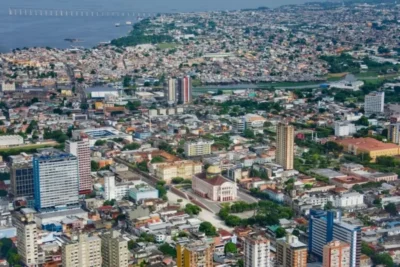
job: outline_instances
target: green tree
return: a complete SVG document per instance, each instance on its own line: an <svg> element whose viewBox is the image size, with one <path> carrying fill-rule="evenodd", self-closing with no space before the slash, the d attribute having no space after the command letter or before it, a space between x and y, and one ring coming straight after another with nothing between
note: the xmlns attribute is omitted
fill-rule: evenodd
<svg viewBox="0 0 400 267"><path fill-rule="evenodd" d="M286 230L284 228L280 227L279 227L275 230L276 238L281 238L285 236L286 234Z"/></svg>
<svg viewBox="0 0 400 267"><path fill-rule="evenodd" d="M165 161L163 157L159 156L156 156L152 158L151 163L163 163Z"/></svg>
<svg viewBox="0 0 400 267"><path fill-rule="evenodd" d="M390 203L388 204L384 207L385 211L389 213L392 216L397 216L398 214L397 208L395 204L394 203Z"/></svg>
<svg viewBox="0 0 400 267"><path fill-rule="evenodd" d="M333 205L332 201L329 201L325 204L324 209L325 210L332 210L334 208Z"/></svg>
<svg viewBox="0 0 400 267"><path fill-rule="evenodd" d="M97 146L102 146L106 144L108 142L105 140L97 140L94 145Z"/></svg>
<svg viewBox="0 0 400 267"><path fill-rule="evenodd" d="M357 125L368 126L369 126L368 118L364 116L363 116L358 120L357 120L355 124Z"/></svg>
<svg viewBox="0 0 400 267"><path fill-rule="evenodd" d="M230 242L226 243L224 247L224 251L225 255L229 253L235 254L237 253L237 249L236 244L232 243L233 242Z"/></svg>
<svg viewBox="0 0 400 267"><path fill-rule="evenodd" d="M100 166L99 168L99 163L95 161L92 160L91 163L91 171L93 172L99 170Z"/></svg>
<svg viewBox="0 0 400 267"><path fill-rule="evenodd" d="M207 236L217 236L216 228L209 222L202 222L200 225L199 230L200 232L204 232L206 235Z"/></svg>
<svg viewBox="0 0 400 267"><path fill-rule="evenodd" d="M140 148L142 146L138 143L131 143L126 145L125 145L122 150L135 150Z"/></svg>
<svg viewBox="0 0 400 267"><path fill-rule="evenodd" d="M128 243L128 249L130 250L134 249L135 245L135 241L133 240L129 240Z"/></svg>
<svg viewBox="0 0 400 267"><path fill-rule="evenodd" d="M167 243L162 244L159 248L159 250L165 255L172 256L170 257L176 258L177 254L177 253L176 249L171 246Z"/></svg>
<svg viewBox="0 0 400 267"><path fill-rule="evenodd" d="M389 254L385 252L385 253L376 254L372 259L374 263L374 264L378 265L382 265L386 267L394 267L395 265L392 258Z"/></svg>
<svg viewBox="0 0 400 267"><path fill-rule="evenodd" d="M246 138L253 139L255 138L254 131L250 129L245 129L243 133L243 136Z"/></svg>
<svg viewBox="0 0 400 267"><path fill-rule="evenodd" d="M198 206L193 204L187 203L189 204L186 204L185 208L185 212L190 215L197 215L201 212L201 208Z"/></svg>

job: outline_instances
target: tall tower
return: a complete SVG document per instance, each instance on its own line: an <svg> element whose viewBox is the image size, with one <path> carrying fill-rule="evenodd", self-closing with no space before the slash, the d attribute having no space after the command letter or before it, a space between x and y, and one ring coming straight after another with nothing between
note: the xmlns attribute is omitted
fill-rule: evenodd
<svg viewBox="0 0 400 267"><path fill-rule="evenodd" d="M294 127L290 125L281 123L277 127L277 137L276 141L277 145L276 156L276 163L284 167L284 169L289 170L293 169L294 155Z"/></svg>
<svg viewBox="0 0 400 267"><path fill-rule="evenodd" d="M244 248L244 267L271 267L270 260L270 242L267 238L260 236L250 236L245 239Z"/></svg>
<svg viewBox="0 0 400 267"><path fill-rule="evenodd" d="M83 267L102 267L101 243L101 239L99 237L95 236L88 237L86 234L81 234L77 235L73 234L70 239L66 237L61 237L60 239L62 243L62 267L74 267L78 266Z"/></svg>
<svg viewBox="0 0 400 267"><path fill-rule="evenodd" d="M24 208L19 211L14 213L12 217L13 223L17 230L17 249L22 261L25 265L30 267L37 266L38 262L37 232L37 228L36 223L34 219L35 210Z"/></svg>
<svg viewBox="0 0 400 267"><path fill-rule="evenodd" d="M300 242L296 236L289 235L285 238L281 239L277 241L276 246L276 261L278 266L287 267L307 267L307 247L305 243Z"/></svg>
<svg viewBox="0 0 400 267"><path fill-rule="evenodd" d="M325 245L323 249L323 267L343 267L350 266L350 245L347 243L337 240L335 240Z"/></svg>
<svg viewBox="0 0 400 267"><path fill-rule="evenodd" d="M109 231L111 232L105 233L101 237L101 246L103 262L103 267L128 267L129 252L128 247L128 242L120 236L120 232L113 230Z"/></svg>
<svg viewBox="0 0 400 267"><path fill-rule="evenodd" d="M167 94L167 102L172 105L177 103L177 86L178 88L177 80L172 78L171 77L168 81Z"/></svg>
<svg viewBox="0 0 400 267"><path fill-rule="evenodd" d="M182 104L187 104L192 102L192 81L190 76L186 76L184 77L179 79L178 85L179 85L178 95L179 97L179 102Z"/></svg>
<svg viewBox="0 0 400 267"><path fill-rule="evenodd" d="M79 177L79 194L89 194L92 190L91 166L90 159L90 147L88 138L83 138L78 141L66 141L66 152L71 154L77 157L78 161Z"/></svg>
<svg viewBox="0 0 400 267"><path fill-rule="evenodd" d="M78 159L73 155L54 149L43 149L33 157L33 163L34 191L35 208L39 211L49 211L60 210L79 207L79 182Z"/></svg>

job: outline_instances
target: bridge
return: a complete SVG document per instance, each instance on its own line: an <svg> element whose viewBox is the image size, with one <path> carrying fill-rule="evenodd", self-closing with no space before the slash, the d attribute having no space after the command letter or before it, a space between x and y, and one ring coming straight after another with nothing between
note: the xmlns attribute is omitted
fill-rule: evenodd
<svg viewBox="0 0 400 267"><path fill-rule="evenodd" d="M157 15L157 13L149 12L141 12L119 11L103 11L81 10L54 9L44 9L26 8L10 7L8 13L11 16L44 16L67 17L141 17L139 18L153 17Z"/></svg>

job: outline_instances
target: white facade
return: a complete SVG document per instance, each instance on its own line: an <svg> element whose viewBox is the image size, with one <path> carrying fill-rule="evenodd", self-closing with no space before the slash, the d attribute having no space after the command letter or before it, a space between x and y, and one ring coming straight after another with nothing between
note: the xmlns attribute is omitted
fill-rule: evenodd
<svg viewBox="0 0 400 267"><path fill-rule="evenodd" d="M109 200L116 199L115 190L115 176L111 175L108 175L104 177L104 194L103 196L105 200Z"/></svg>
<svg viewBox="0 0 400 267"><path fill-rule="evenodd" d="M38 251L37 236L38 238L37 228L36 224L33 219L34 211L30 209L22 209L21 212L14 214L13 219L13 224L16 228L17 236L17 249L23 263L30 267L37 266L38 260Z"/></svg>
<svg viewBox="0 0 400 267"><path fill-rule="evenodd" d="M168 80L168 85L167 98L167 102L171 104L173 104L177 102L177 80L172 78Z"/></svg>
<svg viewBox="0 0 400 267"><path fill-rule="evenodd" d="M264 237L258 236L256 237L246 237L244 245L244 267L271 267L270 256L270 241Z"/></svg>
<svg viewBox="0 0 400 267"><path fill-rule="evenodd" d="M129 190L135 188L135 184L129 183L116 183L115 180L115 176L111 175L106 175L104 178L104 192L103 196L105 200L110 200L114 199L118 201L121 200L129 195Z"/></svg>
<svg viewBox="0 0 400 267"><path fill-rule="evenodd" d="M62 245L62 266L65 267L102 267L101 239L96 236L89 237L86 235L82 234L78 236L72 236L72 240L69 240Z"/></svg>
<svg viewBox="0 0 400 267"><path fill-rule="evenodd" d="M66 152L72 154L78 158L79 178L79 192L87 192L92 190L91 166L89 141L86 137L85 139L78 141L66 141Z"/></svg>
<svg viewBox="0 0 400 267"><path fill-rule="evenodd" d="M38 210L53 209L62 209L79 206L79 180L78 161L76 157L68 153L55 150L49 150L35 156L33 160L35 208Z"/></svg>
<svg viewBox="0 0 400 267"><path fill-rule="evenodd" d="M384 103L385 93L383 92L373 92L365 96L365 101L364 108L366 115L376 114L383 113L384 111Z"/></svg>
<svg viewBox="0 0 400 267"><path fill-rule="evenodd" d="M196 156L200 156L207 155L211 154L211 145L215 142L213 141L200 140L198 141L189 141L184 144L185 155L189 157Z"/></svg>
<svg viewBox="0 0 400 267"><path fill-rule="evenodd" d="M364 195L357 192L351 192L347 193L344 193L333 198L333 205L336 207L344 208L349 207L364 206Z"/></svg>
<svg viewBox="0 0 400 267"><path fill-rule="evenodd" d="M356 128L354 124L346 122L336 121L335 124L335 136L339 136L340 137L345 136L349 136L355 133L356 133Z"/></svg>
<svg viewBox="0 0 400 267"><path fill-rule="evenodd" d="M16 86L14 82L9 82L3 81L2 84L2 91L5 92L11 92L16 90Z"/></svg>
<svg viewBox="0 0 400 267"><path fill-rule="evenodd" d="M3 135L5 136L0 136L0 147L10 147L14 146L23 145L24 144L24 140L22 136L18 135Z"/></svg>
<svg viewBox="0 0 400 267"><path fill-rule="evenodd" d="M218 181L214 178L210 179L206 178L201 178L194 175L192 179L192 188L195 193L201 196L209 199L214 201L218 201L222 202L235 200L237 197L237 185L233 182L224 178L220 177Z"/></svg>

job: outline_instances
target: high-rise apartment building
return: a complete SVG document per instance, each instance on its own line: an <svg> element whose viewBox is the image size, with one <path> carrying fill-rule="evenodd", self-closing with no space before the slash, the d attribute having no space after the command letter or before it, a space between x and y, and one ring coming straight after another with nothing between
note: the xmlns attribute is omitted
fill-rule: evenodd
<svg viewBox="0 0 400 267"><path fill-rule="evenodd" d="M62 242L62 267L102 267L101 239L95 235L90 237L85 234L74 234L69 238L65 236L59 238L59 241Z"/></svg>
<svg viewBox="0 0 400 267"><path fill-rule="evenodd" d="M176 248L177 252L177 267L213 267L213 262L214 244L199 240L199 241L194 242L186 244L178 244Z"/></svg>
<svg viewBox="0 0 400 267"><path fill-rule="evenodd" d="M299 241L297 237L292 235L289 235L282 239L277 240L276 247L276 265L280 267L307 267L307 245Z"/></svg>
<svg viewBox="0 0 400 267"><path fill-rule="evenodd" d="M66 141L66 152L71 154L77 157L78 161L79 177L79 194L85 194L90 193L92 190L91 166L90 151L90 146L88 138L83 138L78 141Z"/></svg>
<svg viewBox="0 0 400 267"><path fill-rule="evenodd" d="M330 242L324 246L323 251L323 267L345 267L350 266L350 245L347 243L337 240L333 240L335 241Z"/></svg>
<svg viewBox="0 0 400 267"><path fill-rule="evenodd" d="M336 213L335 211L311 210L310 211L308 249L309 253L321 259L323 258L323 249L326 244L334 240L338 240L350 244L350 258L349 267L356 267L360 266L361 246L361 229L359 226L351 225L340 220L340 213L338 213L338 219L335 219Z"/></svg>
<svg viewBox="0 0 400 267"><path fill-rule="evenodd" d="M76 156L54 149L43 149L33 157L33 163L34 191L35 208L39 211L48 211L65 209L79 207L79 181L78 160Z"/></svg>
<svg viewBox="0 0 400 267"><path fill-rule="evenodd" d="M389 124L388 131L388 140L393 143L400 145L400 123L395 123L390 125Z"/></svg>
<svg viewBox="0 0 400 267"><path fill-rule="evenodd" d="M244 244L244 267L271 267L270 256L270 241L266 238L259 235L257 236L252 236L246 237Z"/></svg>
<svg viewBox="0 0 400 267"><path fill-rule="evenodd" d="M211 153L211 147L214 142L211 140L212 141L206 140L198 140L196 141L189 141L185 142L184 147L185 155L188 157L193 157L197 156L210 155Z"/></svg>
<svg viewBox="0 0 400 267"><path fill-rule="evenodd" d="M13 219L13 224L16 228L17 236L17 247L18 253L21 257L21 261L27 266L30 267L37 266L38 262L37 229L36 223L34 217L35 211L28 208L24 208L19 211L14 213L13 212L12 221Z"/></svg>
<svg viewBox="0 0 400 267"><path fill-rule="evenodd" d="M177 102L177 96L178 82L176 79L170 78L168 81L167 89L167 93L166 95L168 104L176 104Z"/></svg>
<svg viewBox="0 0 400 267"><path fill-rule="evenodd" d="M277 127L277 136L276 141L277 145L276 152L276 163L282 166L284 169L289 170L293 169L294 159L294 127L288 124L280 123Z"/></svg>
<svg viewBox="0 0 400 267"><path fill-rule="evenodd" d="M380 114L384 112L384 105L385 93L383 92L371 92L371 93L365 96L364 109L366 115L368 116L374 114Z"/></svg>
<svg viewBox="0 0 400 267"><path fill-rule="evenodd" d="M179 102L182 104L187 104L192 102L192 81L190 76L186 76L184 77L179 79L178 82L178 94Z"/></svg>
<svg viewBox="0 0 400 267"><path fill-rule="evenodd" d="M15 163L12 163L10 167L10 193L15 197L33 197L34 193L33 171L32 162Z"/></svg>
<svg viewBox="0 0 400 267"><path fill-rule="evenodd" d="M101 236L101 249L103 261L102 264L103 267L128 267L129 256L128 243L125 239L121 237L120 232L113 230L109 232L105 233Z"/></svg>

